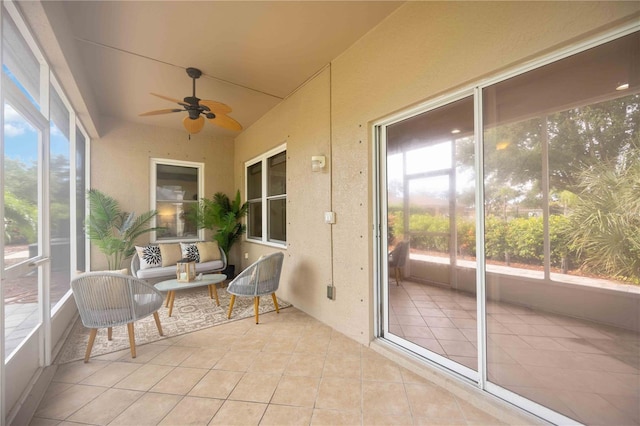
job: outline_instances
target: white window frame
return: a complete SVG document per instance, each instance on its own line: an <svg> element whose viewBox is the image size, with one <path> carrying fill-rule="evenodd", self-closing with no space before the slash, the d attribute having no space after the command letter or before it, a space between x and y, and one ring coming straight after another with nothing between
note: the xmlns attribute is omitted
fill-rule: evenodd
<svg viewBox="0 0 640 426"><path fill-rule="evenodd" d="M250 237L248 228L245 237L245 241L280 248L286 248L288 242L279 240L268 240L270 221L268 207L268 200L287 199L287 194L280 194L273 196L267 196L268 178L267 174L268 168L268 159L274 156L286 152L288 144L284 143L264 153L245 162L244 166L245 188L245 199L248 200L248 186L247 171L249 167L262 162L261 186L262 190L261 196L262 216L262 234L261 238ZM247 219L247 227L249 226Z"/></svg>
<svg viewBox="0 0 640 426"><path fill-rule="evenodd" d="M156 195L157 179L157 165L165 165L187 167L198 169L198 198L197 202L199 203L203 196L205 187L204 183L205 169L205 164L200 162L193 162L160 158L150 158L150 210L157 210L157 199ZM150 237L150 243L157 243L184 242L204 241L204 229L198 229L195 237L186 237L164 238L158 239L156 231L152 231ZM161 226L157 224L157 216L155 216L151 223L151 227Z"/></svg>

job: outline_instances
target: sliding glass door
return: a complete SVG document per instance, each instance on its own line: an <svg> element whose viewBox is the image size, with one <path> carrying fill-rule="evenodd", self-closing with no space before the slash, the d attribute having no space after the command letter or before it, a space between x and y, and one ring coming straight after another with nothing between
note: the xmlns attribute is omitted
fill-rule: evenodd
<svg viewBox="0 0 640 426"><path fill-rule="evenodd" d="M0 236L2 284L0 290L2 303L1 342L3 361L0 371L1 389L0 414L9 424L29 395L30 389L44 367L51 364L56 348L76 310L70 291L71 276L87 268L84 231L87 149L88 142L64 94L34 42L13 3L4 1L1 9L2 39L1 104L4 124L0 140L0 189L2 193L0 210L3 214L3 232Z"/></svg>
<svg viewBox="0 0 640 426"><path fill-rule="evenodd" d="M474 197L475 184L474 165L474 146L473 97L467 96L434 109L407 118L385 127L384 141L386 181L386 237L383 244L384 252L391 253L388 271L393 278L386 282L386 336L468 377L477 377L477 331L475 286L475 236L472 230L475 216ZM403 259L394 259L403 243L410 247Z"/></svg>
<svg viewBox="0 0 640 426"><path fill-rule="evenodd" d="M381 321L380 336L476 382L478 386L555 423L615 424L640 425L640 180L640 32L627 32L568 54L473 87L457 96L444 97L377 124L379 169L381 238L379 242ZM395 247L407 241L410 248L398 271Z"/></svg>
<svg viewBox="0 0 640 426"><path fill-rule="evenodd" d="M585 424L640 424L640 286L640 154L639 33L635 33L492 85L483 90L485 227L487 363L488 381Z"/></svg>

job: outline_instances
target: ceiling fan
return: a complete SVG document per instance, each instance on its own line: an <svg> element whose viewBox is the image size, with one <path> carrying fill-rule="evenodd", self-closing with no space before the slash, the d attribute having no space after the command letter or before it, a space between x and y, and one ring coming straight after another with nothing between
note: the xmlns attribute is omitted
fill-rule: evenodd
<svg viewBox="0 0 640 426"><path fill-rule="evenodd" d="M195 93L196 81L202 74L201 70L190 67L185 70L189 77L193 79L193 95L186 97L182 100L177 99L154 93L150 94L161 98L176 103L183 108L175 108L156 110L143 113L139 116L148 116L187 111L188 115L183 120L183 125L189 134L195 134L201 131L204 126L205 117L212 123L226 129L233 130L242 130L242 126L235 120L227 115L233 110L226 104L210 100L199 99Z"/></svg>

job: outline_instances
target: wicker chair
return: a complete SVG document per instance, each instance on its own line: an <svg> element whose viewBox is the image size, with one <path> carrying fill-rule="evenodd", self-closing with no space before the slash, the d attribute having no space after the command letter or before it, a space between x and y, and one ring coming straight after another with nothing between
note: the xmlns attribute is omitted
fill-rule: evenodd
<svg viewBox="0 0 640 426"><path fill-rule="evenodd" d="M389 271L394 270L395 279L398 286L402 278L402 269L405 264L408 252L409 246L409 241L401 241L389 254L388 261Z"/></svg>
<svg viewBox="0 0 640 426"><path fill-rule="evenodd" d="M278 288L284 255L278 252L260 258L239 274L234 280L229 283L227 290L231 295L228 316L230 320L236 296L254 297L254 309L257 325L259 322L259 297L271 294L277 314L279 309L275 293Z"/></svg>
<svg viewBox="0 0 640 426"><path fill-rule="evenodd" d="M163 295L152 286L143 281L133 277L114 272L89 272L74 278L71 282L71 286L83 325L91 330L85 355L84 362L88 362L98 328L108 328L108 339L112 340L112 326L127 325L132 358L136 357L134 326L133 322L153 314L160 335L163 335L162 329L157 311L163 304Z"/></svg>

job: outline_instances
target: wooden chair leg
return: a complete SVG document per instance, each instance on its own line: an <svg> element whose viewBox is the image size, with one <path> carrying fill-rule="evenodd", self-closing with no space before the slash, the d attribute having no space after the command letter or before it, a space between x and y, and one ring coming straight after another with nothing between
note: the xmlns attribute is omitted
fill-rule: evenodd
<svg viewBox="0 0 640 426"><path fill-rule="evenodd" d="M277 300L275 293L272 293L271 295L272 297L276 312L279 313L279 308Z"/></svg>
<svg viewBox="0 0 640 426"><path fill-rule="evenodd" d="M163 332L159 317L157 311L153 313L153 316L160 336L163 336Z"/></svg>
<svg viewBox="0 0 640 426"><path fill-rule="evenodd" d="M112 339L112 327L109 327L108 330L108 340L111 341Z"/></svg>
<svg viewBox="0 0 640 426"><path fill-rule="evenodd" d="M134 331L134 326L133 322L127 324L129 339L132 358L136 358L135 338Z"/></svg>
<svg viewBox="0 0 640 426"><path fill-rule="evenodd" d="M256 324L260 323L259 322L259 296L255 296L254 299L254 311L256 320Z"/></svg>
<svg viewBox="0 0 640 426"><path fill-rule="evenodd" d="M235 300L235 296L236 295L232 294L230 300L228 315L228 319L232 318L231 317L232 310Z"/></svg>
<svg viewBox="0 0 640 426"><path fill-rule="evenodd" d="M87 346L86 353L85 351L84 363L88 363L93 345L96 337L97 331L97 329L91 329L89 339Z"/></svg>

